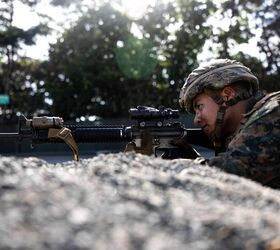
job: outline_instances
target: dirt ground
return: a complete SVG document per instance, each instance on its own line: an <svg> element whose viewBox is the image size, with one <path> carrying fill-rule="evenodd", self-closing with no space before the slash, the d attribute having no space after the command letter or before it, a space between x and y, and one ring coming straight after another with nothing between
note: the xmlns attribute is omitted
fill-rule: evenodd
<svg viewBox="0 0 280 250"><path fill-rule="evenodd" d="M0 249L70 249L125 250L144 249L150 250L211 249L216 250L239 249L280 249L280 191L264 187L252 181L232 175L226 174L217 169L195 164L189 160L164 160L132 153L117 153L115 154L104 154L78 162L70 161L59 164L50 164L38 158L26 158L0 157L0 223Z"/></svg>

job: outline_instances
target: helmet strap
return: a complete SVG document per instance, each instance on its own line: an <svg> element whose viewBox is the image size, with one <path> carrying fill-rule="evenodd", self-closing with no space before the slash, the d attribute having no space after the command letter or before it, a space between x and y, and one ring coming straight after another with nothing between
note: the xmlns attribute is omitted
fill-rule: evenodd
<svg viewBox="0 0 280 250"><path fill-rule="evenodd" d="M228 106L224 105L219 105L219 109L217 113L217 117L216 120L214 136L213 140L215 152L215 156L216 155L219 153L225 151L224 146L222 142L222 128L224 120L225 113Z"/></svg>
<svg viewBox="0 0 280 250"><path fill-rule="evenodd" d="M219 105L219 111L218 109L217 115L215 129L214 135L212 140L214 144L215 154L216 155L221 152L225 151L225 147L224 142L222 136L222 128L226 111L227 108L236 104L240 101L252 98L252 94L246 91L242 92L234 98L230 99L231 100L226 101L220 96L218 96L218 95L213 98L215 102Z"/></svg>
<svg viewBox="0 0 280 250"><path fill-rule="evenodd" d="M251 93L247 92L243 91L245 92L242 92L234 98L230 99L230 100L225 102L227 106L232 106L236 104L240 101L248 99L253 95Z"/></svg>

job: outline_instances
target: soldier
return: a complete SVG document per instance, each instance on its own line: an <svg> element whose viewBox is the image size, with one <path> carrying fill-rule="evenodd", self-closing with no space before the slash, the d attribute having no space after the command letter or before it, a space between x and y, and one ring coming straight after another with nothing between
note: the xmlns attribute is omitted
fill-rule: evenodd
<svg viewBox="0 0 280 250"><path fill-rule="evenodd" d="M206 161L206 164L220 168L226 172L246 177L271 187L280 189L280 91L268 94L259 90L259 83L257 78L252 74L251 70L235 60L223 59L219 59L211 62L192 71L181 90L179 102L181 107L194 114L195 114L194 122L213 140L216 156Z"/></svg>

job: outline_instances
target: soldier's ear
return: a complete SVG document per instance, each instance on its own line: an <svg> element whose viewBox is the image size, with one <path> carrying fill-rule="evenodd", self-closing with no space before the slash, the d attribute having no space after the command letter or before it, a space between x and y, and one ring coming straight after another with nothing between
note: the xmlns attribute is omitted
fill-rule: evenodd
<svg viewBox="0 0 280 250"><path fill-rule="evenodd" d="M229 86L225 86L227 87L224 87L221 93L221 95L225 101L227 101L233 98L237 95L236 91L231 87Z"/></svg>

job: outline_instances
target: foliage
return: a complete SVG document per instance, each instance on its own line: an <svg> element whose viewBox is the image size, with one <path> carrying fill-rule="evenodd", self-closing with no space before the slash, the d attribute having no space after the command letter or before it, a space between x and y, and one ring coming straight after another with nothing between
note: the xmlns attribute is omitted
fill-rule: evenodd
<svg viewBox="0 0 280 250"><path fill-rule="evenodd" d="M9 95L12 101L11 104L14 111L25 110L35 110L37 106L42 106L43 100L42 98L38 104L38 98L40 99L40 93L34 92L34 88L28 87L33 84L29 79L34 78L30 75L33 75L33 70L29 67L37 62L28 63L26 59L21 59L18 53L24 43L26 45L31 45L35 44L35 36L39 34L44 35L48 33L48 27L42 24L39 24L28 29L24 30L13 25L14 11L14 0L6 0L1 4L0 13L0 72L1 74L0 79L1 83L0 88L0 92ZM22 0L22 3L31 7L37 4L38 0Z"/></svg>
<svg viewBox="0 0 280 250"><path fill-rule="evenodd" d="M261 38L258 44L261 52L265 59L263 63L263 71L266 73L263 76L264 87L270 91L279 90L280 76L280 41L280 0L274 0L270 1L265 1L257 11L255 15L259 22L255 25L262 30Z"/></svg>
<svg viewBox="0 0 280 250"><path fill-rule="evenodd" d="M203 25L213 8L211 1L206 2L192 1L186 5L183 1L177 6L171 3L166 5L158 1L154 7L150 6L148 12L141 20L133 21L117 11L109 4L105 4L99 8L93 8L80 19L74 27L66 32L59 42L52 47L50 53L50 60L48 64L50 73L46 81L46 88L54 102L52 111L70 118L76 115L84 115L95 114L105 116L117 116L126 114L129 107L139 105L150 105L155 106L164 104L173 107L177 107L177 95L184 78L195 64L197 55L211 31ZM142 38L136 38L131 31L132 26L137 27L141 34ZM181 22L181 26L177 31L170 26ZM190 13L193 8L199 11L195 14ZM62 101L68 105L61 105ZM66 92L67 96L62 94Z"/></svg>
<svg viewBox="0 0 280 250"><path fill-rule="evenodd" d="M173 107L178 109L178 96L179 90L182 86L185 79L188 74L197 64L197 54L201 51L205 41L211 34L211 29L205 25L208 17L214 11L214 7L211 1L178 1L177 4L170 4L165 7L162 5L158 5L142 22L144 29L157 45L159 54L159 65L156 72L155 71L154 83L157 87L158 95L158 103ZM178 29L172 30L178 24L180 25Z"/></svg>
<svg viewBox="0 0 280 250"><path fill-rule="evenodd" d="M247 1L226 1L221 5L220 12L221 21L226 18L226 19L231 21L226 29L220 29L218 33L213 38L213 43L221 46L217 48L219 57L230 57L239 60L249 67L257 76L260 82L260 86L268 91L275 91L280 89L280 58L279 54L280 18L279 12L280 8L280 1L278 0L269 1L251 0ZM249 56L241 52L234 54L230 52L235 46L256 38L256 31L262 31L261 36L258 42L258 47L261 57L259 58ZM250 25L249 20L252 22L254 20L253 25Z"/></svg>
<svg viewBox="0 0 280 250"><path fill-rule="evenodd" d="M20 58L17 53L22 44L33 44L36 34L47 34L48 30L43 24L25 30L12 26L13 0L4 0L5 6L0 9L0 59L2 63L0 70L0 92L8 92L12 97L14 110L30 112L41 109L47 109L53 114L62 116L66 119L81 116L99 115L104 117L125 116L130 106L143 105L157 106L162 104L177 109L178 93L187 76L198 64L198 57L211 41L207 57L201 59L205 62L208 58L225 57L240 60L258 76L262 87L269 91L280 90L280 49L279 44L280 28L280 0L265 1L255 0L229 0L221 1L199 0L176 0L168 2L161 0L156 1L156 4L148 7L147 12L141 19L133 20L115 8L122 0L101 1L93 0L92 5L85 8L85 1L71 0L51 0L51 5L74 8L79 17L50 48L48 60L41 62ZM236 50L237 45L245 44L251 39L257 38L256 31L261 35L257 45L261 56L251 56L244 52ZM41 0L21 0L21 2L33 7Z"/></svg>
<svg viewBox="0 0 280 250"><path fill-rule="evenodd" d="M13 68L13 72L11 78L13 79L13 83L10 87L10 94L13 99L12 105L15 107L19 107L19 111L21 111L26 114L40 114L43 110L47 110L48 108L44 102L45 95L41 85L39 84L43 82L39 79L42 79L44 72L41 72L41 63L34 60L26 59L22 59L14 63Z"/></svg>

